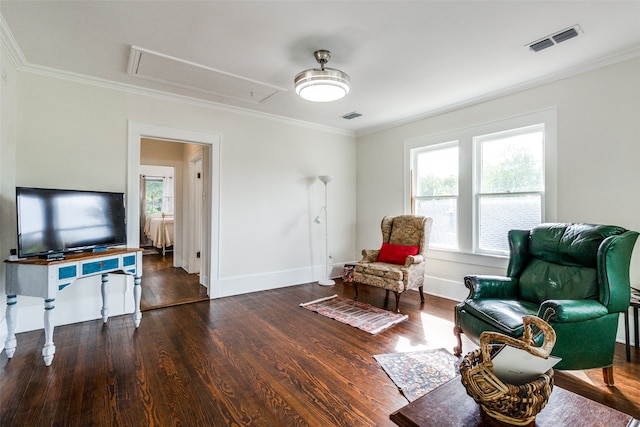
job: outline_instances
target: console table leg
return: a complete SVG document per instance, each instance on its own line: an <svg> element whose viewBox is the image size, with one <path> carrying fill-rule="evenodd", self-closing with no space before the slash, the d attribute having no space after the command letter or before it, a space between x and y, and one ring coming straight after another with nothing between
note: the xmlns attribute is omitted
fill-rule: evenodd
<svg viewBox="0 0 640 427"><path fill-rule="evenodd" d="M108 274L102 274L101 283L102 304L102 308L101 312L103 323L107 323L108 319L108 313L109 311L107 301L108 299L107 292Z"/></svg>
<svg viewBox="0 0 640 427"><path fill-rule="evenodd" d="M133 317L134 319L134 324L136 328L140 325L142 314L140 310L141 292L141 276L134 276L134 299L135 309Z"/></svg>
<svg viewBox="0 0 640 427"><path fill-rule="evenodd" d="M17 299L17 295L7 295L7 305L6 318L8 333L7 337L5 341L5 351L8 358L12 358L15 352L17 346L17 342L15 334L16 323Z"/></svg>
<svg viewBox="0 0 640 427"><path fill-rule="evenodd" d="M43 358L46 366L50 366L54 357L55 351L55 346L53 342L53 334L54 330L53 319L53 310L55 307L53 304L56 299L46 299L45 302L44 325L45 337L45 344L42 350Z"/></svg>

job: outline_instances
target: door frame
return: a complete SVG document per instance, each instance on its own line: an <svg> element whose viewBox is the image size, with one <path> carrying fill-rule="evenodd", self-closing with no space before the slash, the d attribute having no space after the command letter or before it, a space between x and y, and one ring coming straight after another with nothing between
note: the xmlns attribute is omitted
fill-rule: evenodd
<svg viewBox="0 0 640 427"><path fill-rule="evenodd" d="M188 172L189 188L189 216L188 220L190 223L186 256L185 256L188 274L200 273L202 266L202 245L203 203L203 183L206 179L204 172L203 152L199 151L189 158ZM196 255L199 251L200 256Z"/></svg>
<svg viewBox="0 0 640 427"><path fill-rule="evenodd" d="M210 298L215 298L221 295L219 287L219 275L220 253L219 249L220 209L220 135L202 132L128 121L127 221L127 246L132 247L139 247L139 184L140 148L142 138L158 139L174 142L203 144L209 146L209 156L203 160L203 168L209 171L203 183L204 194L207 199L203 201L203 226L201 282L206 288Z"/></svg>

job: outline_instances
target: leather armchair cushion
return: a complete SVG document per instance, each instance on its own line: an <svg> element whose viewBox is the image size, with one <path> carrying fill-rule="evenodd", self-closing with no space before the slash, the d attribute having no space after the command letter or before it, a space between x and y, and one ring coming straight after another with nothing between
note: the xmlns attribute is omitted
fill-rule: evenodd
<svg viewBox="0 0 640 427"><path fill-rule="evenodd" d="M598 248L605 238L623 233L625 229L621 227L604 225L580 224L548 224L531 230L529 251L533 256L553 263L579 266L596 267Z"/></svg>
<svg viewBox="0 0 640 427"><path fill-rule="evenodd" d="M475 299L471 300L466 300L464 304L464 310L476 318L490 325L500 331L510 336L518 337L523 334L523 323L522 319L524 315L536 315L538 311L539 305L520 300L498 299Z"/></svg>
<svg viewBox="0 0 640 427"><path fill-rule="evenodd" d="M599 299L599 289L596 269L565 265L560 265L537 258L533 258L525 268L519 279L520 297L525 300L539 304L548 299Z"/></svg>

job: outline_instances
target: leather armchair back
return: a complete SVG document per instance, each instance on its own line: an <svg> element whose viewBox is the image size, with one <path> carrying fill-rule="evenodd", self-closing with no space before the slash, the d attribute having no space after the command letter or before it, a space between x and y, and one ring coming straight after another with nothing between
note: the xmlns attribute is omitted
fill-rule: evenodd
<svg viewBox="0 0 640 427"><path fill-rule="evenodd" d="M571 300L594 299L608 307L609 312L623 311L628 305L630 290L629 286L628 267L635 240L639 234L617 226L582 224L542 224L530 230L512 230L509 234L509 240L512 252L507 275L518 279L519 296L523 300L539 304L547 300ZM626 264L626 268L616 268Z"/></svg>

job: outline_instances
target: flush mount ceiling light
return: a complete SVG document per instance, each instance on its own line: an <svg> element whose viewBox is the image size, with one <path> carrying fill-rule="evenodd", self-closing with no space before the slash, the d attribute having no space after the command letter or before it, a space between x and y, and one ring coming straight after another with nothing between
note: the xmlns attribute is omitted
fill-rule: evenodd
<svg viewBox="0 0 640 427"><path fill-rule="evenodd" d="M319 69L309 69L301 72L295 77L294 81L296 92L304 99L315 102L328 102L340 99L350 92L349 77L346 73L339 70L328 68L324 68L331 56L331 52L327 50L316 50L314 55L321 68Z"/></svg>

